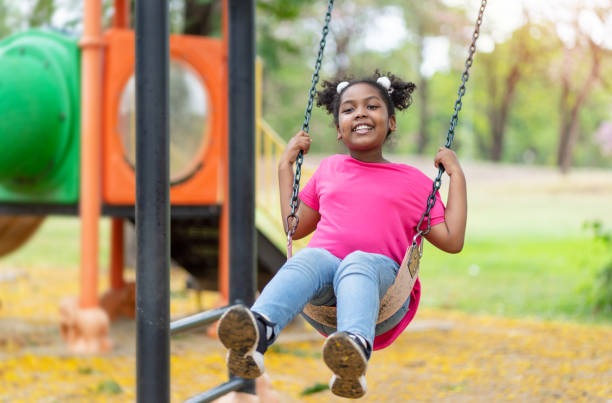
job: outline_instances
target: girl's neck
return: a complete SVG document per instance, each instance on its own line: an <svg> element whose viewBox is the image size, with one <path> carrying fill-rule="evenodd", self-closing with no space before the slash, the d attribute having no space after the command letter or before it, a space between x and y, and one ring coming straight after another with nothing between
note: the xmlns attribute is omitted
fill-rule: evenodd
<svg viewBox="0 0 612 403"><path fill-rule="evenodd" d="M365 150L361 151L349 150L349 153L351 157L359 161L367 163L389 163L389 161L384 158L382 154L382 149L374 149L372 150Z"/></svg>

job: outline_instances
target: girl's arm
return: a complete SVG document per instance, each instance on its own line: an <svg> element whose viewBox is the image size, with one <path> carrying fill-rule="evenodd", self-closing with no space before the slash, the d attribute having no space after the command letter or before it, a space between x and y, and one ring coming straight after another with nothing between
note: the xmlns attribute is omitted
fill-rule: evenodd
<svg viewBox="0 0 612 403"><path fill-rule="evenodd" d="M278 169L279 185L281 209L281 214L285 232L287 232L287 217L291 212L290 204L293 190L294 171L293 166L301 149L306 155L312 141L306 132L300 130L289 142L279 162ZM302 238L314 231L321 215L316 211L303 203L298 203L298 207L296 213L299 219L299 223L293 236L294 240Z"/></svg>
<svg viewBox="0 0 612 403"><path fill-rule="evenodd" d="M463 249L466 228L467 210L466 179L455 153L451 150L445 147L441 147L435 159L436 168L441 163L444 167L446 172L450 178L449 190L445 213L445 222L433 226L429 234L425 236L427 240L440 249L450 253L458 253Z"/></svg>

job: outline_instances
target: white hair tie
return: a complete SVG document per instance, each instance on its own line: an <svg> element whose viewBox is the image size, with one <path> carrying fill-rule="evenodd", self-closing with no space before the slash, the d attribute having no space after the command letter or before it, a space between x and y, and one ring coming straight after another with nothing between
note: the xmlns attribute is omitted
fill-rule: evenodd
<svg viewBox="0 0 612 403"><path fill-rule="evenodd" d="M349 82L347 81L343 81L339 83L336 88L338 94L340 94L349 84Z"/></svg>
<svg viewBox="0 0 612 403"><path fill-rule="evenodd" d="M391 86L391 82L389 78L385 76L380 76L382 77L377 78L376 82L380 85L387 90L387 91L390 95L393 91L393 89Z"/></svg>

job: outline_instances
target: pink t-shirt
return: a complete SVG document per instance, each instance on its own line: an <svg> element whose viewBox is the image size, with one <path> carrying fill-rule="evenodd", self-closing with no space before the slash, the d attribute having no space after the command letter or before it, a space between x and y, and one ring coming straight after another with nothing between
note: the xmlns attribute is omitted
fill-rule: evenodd
<svg viewBox="0 0 612 403"><path fill-rule="evenodd" d="M314 174L299 195L302 202L320 213L321 218L307 247L324 248L338 258L342 259L351 252L358 250L388 256L400 264L416 232L415 227L426 208L427 198L432 189L433 181L417 169L406 164L390 163L366 163L357 160L348 155L333 155L323 160ZM374 343L374 350L388 346L405 328L415 315L420 295L420 283L418 278L411 295L410 307L402 321L394 328L376 337ZM438 193L436 195L436 202L431 211L431 226L444 222L444 206Z"/></svg>

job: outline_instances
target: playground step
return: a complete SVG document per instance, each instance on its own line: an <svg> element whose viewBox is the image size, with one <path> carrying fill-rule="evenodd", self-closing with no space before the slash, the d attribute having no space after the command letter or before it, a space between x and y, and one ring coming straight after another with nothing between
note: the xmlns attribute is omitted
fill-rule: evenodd
<svg viewBox="0 0 612 403"><path fill-rule="evenodd" d="M171 218L171 257L176 263L187 270L191 275L197 279L201 288L213 290L217 288L218 280L218 260L219 216L207 216L209 217L175 218Z"/></svg>

